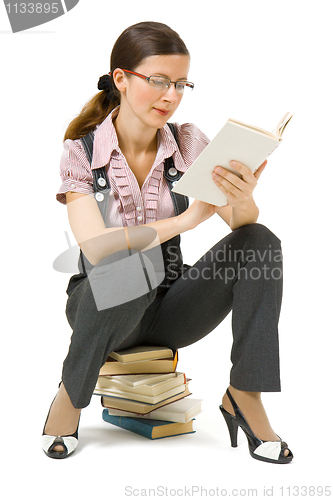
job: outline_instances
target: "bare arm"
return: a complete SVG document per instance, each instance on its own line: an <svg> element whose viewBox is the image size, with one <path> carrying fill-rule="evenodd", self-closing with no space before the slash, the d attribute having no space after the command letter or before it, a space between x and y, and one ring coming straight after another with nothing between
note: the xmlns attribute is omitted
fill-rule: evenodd
<svg viewBox="0 0 333 500"><path fill-rule="evenodd" d="M80 193L68 192L66 195L68 215L71 228L78 244L89 261L95 265L108 255L127 248L129 243L131 248L141 250L155 246L175 236L193 228L210 217L215 213L215 207L200 201L195 200L187 210L180 215L148 224L128 227L126 235L124 228L106 228L98 206L94 197Z"/></svg>
<svg viewBox="0 0 333 500"><path fill-rule="evenodd" d="M228 205L216 208L216 213L229 225L232 230L236 229L239 227L256 222L259 214L259 210L255 203L253 197L252 197L240 207L234 208Z"/></svg>

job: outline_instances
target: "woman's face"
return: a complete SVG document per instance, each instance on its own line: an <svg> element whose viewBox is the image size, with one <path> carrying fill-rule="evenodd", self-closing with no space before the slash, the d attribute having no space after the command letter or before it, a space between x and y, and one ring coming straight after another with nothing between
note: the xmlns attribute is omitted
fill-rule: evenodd
<svg viewBox="0 0 333 500"><path fill-rule="evenodd" d="M162 128L175 112L181 101L183 94L176 90L173 83L168 89L158 90L151 85L143 78L137 76L124 73L124 80L125 90L121 95L121 106L126 108L127 113L132 114L145 125L157 129ZM153 75L166 77L174 82L182 80L187 80L190 62L189 56L184 55L174 55L153 56L147 57L134 71L148 77Z"/></svg>

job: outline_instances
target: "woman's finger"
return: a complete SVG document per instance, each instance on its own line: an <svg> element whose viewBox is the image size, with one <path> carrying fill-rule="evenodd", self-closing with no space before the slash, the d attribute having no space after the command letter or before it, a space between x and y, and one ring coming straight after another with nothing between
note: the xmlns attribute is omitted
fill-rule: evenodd
<svg viewBox="0 0 333 500"><path fill-rule="evenodd" d="M232 184L239 189L241 189L243 183L242 179L228 170L222 167L219 166L215 168L214 173L216 174L215 177L218 181L222 182L223 179L225 179L231 184Z"/></svg>
<svg viewBox="0 0 333 500"><path fill-rule="evenodd" d="M238 180L237 186L233 183L237 181L231 182L223 176L213 173L213 177L215 182L221 191L228 196L231 194L234 199L238 199L240 201L244 201L252 194L252 190L250 186L236 176Z"/></svg>
<svg viewBox="0 0 333 500"><path fill-rule="evenodd" d="M237 191L248 196L250 196L257 183L256 179L246 166L246 169L250 175L247 175L247 179L240 177L226 169L222 167L216 167L213 174L213 177L216 182L224 186L228 190L232 192L237 196ZM237 190L233 189L233 186Z"/></svg>
<svg viewBox="0 0 333 500"><path fill-rule="evenodd" d="M255 178L258 180L261 175L267 164L267 160L264 161L266 162L263 162L260 166L254 173Z"/></svg>

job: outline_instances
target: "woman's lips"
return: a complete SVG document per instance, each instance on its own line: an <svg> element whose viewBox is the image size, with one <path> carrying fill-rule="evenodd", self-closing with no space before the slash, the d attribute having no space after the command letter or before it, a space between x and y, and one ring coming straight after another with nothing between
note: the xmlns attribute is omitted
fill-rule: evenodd
<svg viewBox="0 0 333 500"><path fill-rule="evenodd" d="M157 112L163 116L166 116L170 113L168 112L170 111L161 109L155 108L154 108Z"/></svg>

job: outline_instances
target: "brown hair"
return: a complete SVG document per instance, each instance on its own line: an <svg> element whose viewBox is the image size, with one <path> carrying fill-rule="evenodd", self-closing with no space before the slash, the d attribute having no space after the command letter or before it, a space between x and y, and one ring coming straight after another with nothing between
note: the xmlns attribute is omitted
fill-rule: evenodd
<svg viewBox="0 0 333 500"><path fill-rule="evenodd" d="M120 102L120 94L115 85L113 79L113 71L118 68L134 71L145 58L154 55L158 55L181 54L189 56L188 49L178 34L165 24L154 22L142 22L129 27L120 35L115 44L112 51L110 61L110 75L111 91L103 90L94 96L83 108L81 112L69 125L64 136L64 140L69 139L75 140L80 138L96 128Z"/></svg>

